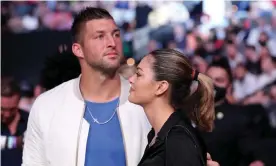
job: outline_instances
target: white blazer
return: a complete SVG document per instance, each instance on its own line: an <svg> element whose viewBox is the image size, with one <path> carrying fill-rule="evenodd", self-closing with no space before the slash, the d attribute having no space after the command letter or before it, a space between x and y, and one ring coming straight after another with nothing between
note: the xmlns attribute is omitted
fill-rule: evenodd
<svg viewBox="0 0 276 166"><path fill-rule="evenodd" d="M37 98L31 110L26 134L23 155L23 166L83 166L85 161L86 144L90 125L84 118L85 103L82 97L79 87L80 77L66 82L60 85L55 88L44 93ZM128 166L137 166L144 152L144 150L147 144L147 135L151 127L146 117L142 107L131 103L128 100L129 90L130 86L127 80L121 77L121 88L120 105L118 110L118 114L121 126L124 143L126 158L126 162Z"/></svg>

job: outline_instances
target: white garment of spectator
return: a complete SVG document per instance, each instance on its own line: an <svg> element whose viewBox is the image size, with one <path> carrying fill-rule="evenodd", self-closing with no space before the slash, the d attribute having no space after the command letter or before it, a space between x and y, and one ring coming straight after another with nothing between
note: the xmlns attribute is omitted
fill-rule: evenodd
<svg viewBox="0 0 276 166"><path fill-rule="evenodd" d="M231 68L232 69L236 68L237 65L241 63L244 63L245 61L245 60L242 54L238 52L237 52L235 57L236 58L232 59L228 57L227 56L229 63L229 64Z"/></svg>
<svg viewBox="0 0 276 166"><path fill-rule="evenodd" d="M122 25L125 22L129 22L129 23L134 21L135 17L135 10L133 9L123 9L113 8L111 12L111 14L113 17L115 21L118 25Z"/></svg>
<svg viewBox="0 0 276 166"><path fill-rule="evenodd" d="M272 38L274 39L270 39L268 42L268 45L267 46L271 55L271 56L275 57L276 55L276 46L275 48L276 44L276 38Z"/></svg>
<svg viewBox="0 0 276 166"><path fill-rule="evenodd" d="M233 84L234 90L234 96L237 100L241 100L242 99L246 96L256 91L258 87L256 86L257 78L256 76L248 72L245 75L243 80L235 80Z"/></svg>
<svg viewBox="0 0 276 166"><path fill-rule="evenodd" d="M251 30L246 42L247 44L257 46L259 43L258 42L260 34L260 33L264 31L265 32L269 34L270 34L270 27L269 25L265 25L263 28L259 27L255 28Z"/></svg>
<svg viewBox="0 0 276 166"><path fill-rule="evenodd" d="M276 80L276 70L275 68L272 72L268 73L264 73L259 76L258 83L257 82L258 88L263 88L267 85L271 83Z"/></svg>
<svg viewBox="0 0 276 166"><path fill-rule="evenodd" d="M152 28L157 28L163 25L165 25L169 23L185 23L190 17L190 15L186 7L180 2L174 2L168 1L163 3L150 13L148 17L149 25Z"/></svg>
<svg viewBox="0 0 276 166"><path fill-rule="evenodd" d="M24 15L26 16L23 16L22 20L22 24L25 29L30 30L36 30L39 26L39 22L37 17L28 15Z"/></svg>

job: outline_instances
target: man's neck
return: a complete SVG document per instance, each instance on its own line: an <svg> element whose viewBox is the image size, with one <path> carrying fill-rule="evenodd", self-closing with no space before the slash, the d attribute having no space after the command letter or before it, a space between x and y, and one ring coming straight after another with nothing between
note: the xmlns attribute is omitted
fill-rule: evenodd
<svg viewBox="0 0 276 166"><path fill-rule="evenodd" d="M116 98L120 95L120 78L118 74L117 73L113 76L108 76L103 74L99 72L82 72L82 74L80 82L80 89L84 99L89 101L98 102L105 102L110 101Z"/></svg>
<svg viewBox="0 0 276 166"><path fill-rule="evenodd" d="M18 124L20 119L20 114L18 111L17 114L16 114L14 119L8 126L9 132L10 130L11 135L14 135L16 133Z"/></svg>

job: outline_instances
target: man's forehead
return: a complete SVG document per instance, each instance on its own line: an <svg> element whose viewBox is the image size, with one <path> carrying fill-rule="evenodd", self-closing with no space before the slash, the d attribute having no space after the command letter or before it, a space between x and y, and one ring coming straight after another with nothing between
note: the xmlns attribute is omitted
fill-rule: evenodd
<svg viewBox="0 0 276 166"><path fill-rule="evenodd" d="M4 103L11 104L17 103L19 101L20 97L19 95L14 95L10 97L7 97L1 96L1 103L4 104Z"/></svg>
<svg viewBox="0 0 276 166"><path fill-rule="evenodd" d="M207 71L207 75L210 76L220 76L221 77L222 76L227 77L227 73L226 70L220 67L211 66Z"/></svg>
<svg viewBox="0 0 276 166"><path fill-rule="evenodd" d="M95 20L91 20L87 22L86 23L86 30L91 31L89 32L105 31L112 31L116 29L118 29L118 27L115 23L113 19L93 19Z"/></svg>

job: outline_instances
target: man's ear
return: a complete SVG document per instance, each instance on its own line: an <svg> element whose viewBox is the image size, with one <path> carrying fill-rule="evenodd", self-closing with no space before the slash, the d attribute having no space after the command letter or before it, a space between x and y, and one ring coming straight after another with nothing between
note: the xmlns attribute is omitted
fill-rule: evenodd
<svg viewBox="0 0 276 166"><path fill-rule="evenodd" d="M83 51L82 53L81 45L77 43L73 43L72 48L72 52L75 53L73 54L79 58L84 58Z"/></svg>
<svg viewBox="0 0 276 166"><path fill-rule="evenodd" d="M164 94L169 88L169 83L166 81L159 81L157 84L157 89L155 94L158 96Z"/></svg>

